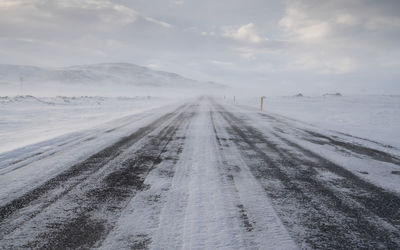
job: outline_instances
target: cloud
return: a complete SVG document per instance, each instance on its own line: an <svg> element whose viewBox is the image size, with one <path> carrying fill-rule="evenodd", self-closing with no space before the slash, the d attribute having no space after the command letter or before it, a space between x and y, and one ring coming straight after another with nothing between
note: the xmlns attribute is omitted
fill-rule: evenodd
<svg viewBox="0 0 400 250"><path fill-rule="evenodd" d="M319 40L325 38L329 35L331 27L329 22L324 19L315 19L309 15L308 11L297 5L294 7L288 7L285 16L281 19L279 23L289 35L294 40L310 42Z"/></svg>
<svg viewBox="0 0 400 250"><path fill-rule="evenodd" d="M213 31L207 32L208 31L204 31L200 33L202 36L216 36L217 34L217 33Z"/></svg>
<svg viewBox="0 0 400 250"><path fill-rule="evenodd" d="M274 41L270 41L272 42L270 43L265 46L241 46L237 47L235 46L231 47L231 50L237 53L242 57L248 59L256 59L257 56L263 58L261 57L265 58L267 54L268 55L278 55L281 50L285 45L283 45L283 43L279 45L279 42Z"/></svg>
<svg viewBox="0 0 400 250"><path fill-rule="evenodd" d="M354 59L350 57L343 56L335 57L331 57L328 61L324 56L320 56L313 54L303 55L295 60L288 63L287 67L291 71L295 71L299 72L304 71L311 71L316 72L322 74L343 74L351 72L357 69L358 66Z"/></svg>
<svg viewBox="0 0 400 250"><path fill-rule="evenodd" d="M222 61L214 60L210 62L216 65L225 66L232 66L233 64L232 62L228 62Z"/></svg>
<svg viewBox="0 0 400 250"><path fill-rule="evenodd" d="M346 74L361 70L366 70L371 67L380 68L388 59L387 49L381 44L385 44L395 51L399 51L398 46L393 43L400 35L400 20L395 11L391 11L392 5L379 4L374 1L365 0L364 2L356 1L346 1L342 0L334 1L318 2L311 0L299 0L297 1L288 1L284 15L279 22L287 39L291 44L291 53L293 57L287 65L288 69L295 70L301 69L326 74Z"/></svg>
<svg viewBox="0 0 400 250"><path fill-rule="evenodd" d="M336 23L344 25L350 25L348 26L355 25L358 23L358 22L355 16L348 14L339 14L336 19Z"/></svg>
<svg viewBox="0 0 400 250"><path fill-rule="evenodd" d="M388 39L389 31L399 33L400 25L400 18L392 5L379 4L378 2L370 0L361 1L345 1L345 0L317 2L313 0L300 0L296 1L288 1L285 13L279 23L290 39L307 42L329 42L328 39L335 42L354 39L371 37L370 39L360 41L362 42L373 43L378 41L375 34L380 33L382 39ZM377 33L371 33L372 30L377 32ZM387 1L388 3L393 1Z"/></svg>
<svg viewBox="0 0 400 250"><path fill-rule="evenodd" d="M138 13L134 10L130 8L104 0L69 0L67 1L63 0L61 1L55 1L54 10L61 12L64 11L70 12L73 11L81 11L85 14L94 13L90 16L95 16L104 23L121 24L126 24L134 22L136 20ZM48 0L44 3L48 4Z"/></svg>
<svg viewBox="0 0 400 250"><path fill-rule="evenodd" d="M118 32L126 26L134 24L139 16L135 10L104 0L94 1L72 0L66 1L62 0L58 1L42 0L14 0L12 5L7 4L8 0L4 0L0 6L0 37L6 37L9 39L32 39L44 43L70 43L87 35L101 34Z"/></svg>
<svg viewBox="0 0 400 250"><path fill-rule="evenodd" d="M250 43L254 43L256 44L268 40L267 38L263 38L259 35L255 26L252 22L247 24L239 27L240 28L234 29L231 27L223 27L224 31L223 36Z"/></svg>
<svg viewBox="0 0 400 250"><path fill-rule="evenodd" d="M395 17L381 16L377 16L379 17L374 17L369 19L365 24L365 27L370 30L391 30L398 31L400 28L400 17Z"/></svg>
<svg viewBox="0 0 400 250"><path fill-rule="evenodd" d="M171 24L159 20L140 13L132 8L106 0L3 0L0 4L0 28L3 32L0 36L21 36L28 35L40 37L47 34L50 37L61 37L65 38L66 36L75 37L84 34L92 34L98 32L114 32L134 23L139 19L166 28L172 28Z"/></svg>
<svg viewBox="0 0 400 250"><path fill-rule="evenodd" d="M400 79L398 71L400 52L398 44L400 37L400 0L377 1L373 0L339 0L331 1L309 0L255 0L249 1L233 0L205 1L159 0L146 1L138 0L0 0L0 63L31 64L46 66L60 66L78 64L122 61L146 65L201 80L212 80L230 84L259 84L266 87L274 85L278 89L281 82L291 82L299 88L313 89L319 81L332 82L332 86L344 87L348 81L359 81L359 86L369 81L376 81L383 85L390 79L397 84Z"/></svg>
<svg viewBox="0 0 400 250"><path fill-rule="evenodd" d="M133 8L107 0L1 0L0 5L0 49L3 53L0 59L0 63L31 64L46 66L79 64L108 61L129 61L129 58L139 58L139 54L135 47L141 43L139 35L145 31L154 32L172 29L172 25L139 12Z"/></svg>
<svg viewBox="0 0 400 250"><path fill-rule="evenodd" d="M157 20L156 19L144 16L142 17L147 21L152 22L150 23L154 23L161 26L165 28L173 28L174 26L166 22Z"/></svg>
<svg viewBox="0 0 400 250"><path fill-rule="evenodd" d="M330 26L328 23L324 22L321 22L303 27L300 27L295 30L298 39L304 41L317 41L320 39L326 38L329 35L330 31Z"/></svg>
<svg viewBox="0 0 400 250"><path fill-rule="evenodd" d="M184 4L185 0L173 0L172 2L175 4L180 5Z"/></svg>

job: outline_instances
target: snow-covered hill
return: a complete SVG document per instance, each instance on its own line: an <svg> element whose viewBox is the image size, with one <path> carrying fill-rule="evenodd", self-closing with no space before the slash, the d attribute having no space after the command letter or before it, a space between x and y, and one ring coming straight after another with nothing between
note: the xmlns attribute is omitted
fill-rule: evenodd
<svg viewBox="0 0 400 250"><path fill-rule="evenodd" d="M132 64L124 63L108 63L104 64L83 65L60 68L44 68L32 66L12 65L4 65L0 64L0 91L12 94L32 94L41 95L46 91L52 94L64 94L72 91L76 94L93 94L93 91L97 91L96 94L102 95L113 92L117 95L126 94L126 90L132 91L136 93L145 90L157 90L161 88L169 90L194 91L203 90L219 90L224 88L224 85L211 82L201 82L178 75L178 74L154 70L144 67ZM22 81L22 89L19 88ZM16 93L19 91L23 93Z"/></svg>

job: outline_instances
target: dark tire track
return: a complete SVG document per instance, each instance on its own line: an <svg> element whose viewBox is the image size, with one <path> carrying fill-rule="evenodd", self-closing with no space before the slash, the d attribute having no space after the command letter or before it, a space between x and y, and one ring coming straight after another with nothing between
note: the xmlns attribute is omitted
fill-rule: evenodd
<svg viewBox="0 0 400 250"><path fill-rule="evenodd" d="M400 159L396 156L390 154L386 152L361 145L355 143L345 142L334 138L334 136L328 136L314 131L299 129L306 135L302 139L321 145L329 145L334 146L341 150L345 149L350 151L356 154L364 156L371 158L375 160L394 164L400 166ZM346 134L340 133L348 137L351 137L370 142L385 148L392 148L392 147L370 140ZM293 127L286 122L278 119L277 118L267 114L259 114L262 116L267 118L272 121L284 124L290 127Z"/></svg>
<svg viewBox="0 0 400 250"><path fill-rule="evenodd" d="M400 165L400 159L394 156L382 151L370 148L360 145L347 143L342 141L337 140L328 136L323 135L319 133L311 131L304 131L316 139L306 138L306 140L322 145L333 145L338 147L343 148L358 154L367 156L378 161L392 163L396 165Z"/></svg>
<svg viewBox="0 0 400 250"><path fill-rule="evenodd" d="M32 151L24 157L20 159L10 162L5 163L4 165L0 163L0 175L5 175L18 169L23 168L31 164L31 161L39 161L50 157L64 151L67 148L71 148L83 142L87 142L96 139L96 136L88 135L83 136L85 137L80 137L69 139L63 142L56 145L54 149L48 150L44 150L40 147L40 152L37 152L37 149ZM129 125L131 123L124 123L124 124L108 130L104 131L104 135L120 129ZM146 116L137 118L135 121L136 122L144 119ZM15 150L10 152L5 154L15 154ZM40 145L41 143L37 144Z"/></svg>
<svg viewBox="0 0 400 250"><path fill-rule="evenodd" d="M179 115L168 125L157 134L149 138L143 146L120 164L114 165L110 172L101 177L101 179L97 179L94 187L86 185L81 188L79 196L73 198L74 202L79 204L79 212L64 222L57 222L57 228L53 231L40 235L38 239L31 243L35 248L54 249L77 248L87 248L98 247L112 229L115 222L121 212L136 193L148 188L144 182L148 174L164 159L163 154L168 153L170 157L179 157L179 151L168 150L171 141L175 139L175 134L180 127L191 119L193 112L184 112ZM103 219L99 220L95 215L101 213ZM81 231L86 233L77 234L77 229ZM184 140L178 139L182 145Z"/></svg>
<svg viewBox="0 0 400 250"><path fill-rule="evenodd" d="M20 197L1 207L0 208L0 227L1 231L0 238L9 233L27 221L33 218L42 211L70 192L75 187L84 181L92 175L101 169L114 159L121 155L124 151L156 129L175 115L186 108L187 105L182 105L174 111L156 119L153 123L139 129L135 132L125 137L112 145L93 155L81 163L77 164L55 177ZM17 222L13 222L12 227L8 223L16 218L12 217L18 218ZM28 206L34 206L35 208L28 211L25 211Z"/></svg>
<svg viewBox="0 0 400 250"><path fill-rule="evenodd" d="M234 173L242 170L236 165L229 165L226 159L224 153L225 155L224 148L230 146L223 142L227 139L220 136L216 124L214 111L210 111L210 118L212 125L213 130L220 153L225 165L224 168L220 170L221 179L222 178L229 183L234 190L238 200L240 200L238 193L239 192L236 186L234 177ZM256 224L250 220L247 213L246 207L241 203L236 205L239 212L240 217L243 226L247 232L251 232L254 230L253 223Z"/></svg>
<svg viewBox="0 0 400 250"><path fill-rule="evenodd" d="M379 249L383 248L396 249L400 247L400 234L399 230L400 214L400 197L364 181L345 169L297 145L291 144L296 150L315 160L312 161L282 149L263 134L225 110L219 105L214 102L219 114L231 125L227 130L231 133L235 143L242 153L253 173L264 186L266 191L272 200L277 211L288 228L301 246L316 248L353 248L369 248ZM332 181L321 180L318 175L321 170L335 173L340 179Z"/></svg>
<svg viewBox="0 0 400 250"><path fill-rule="evenodd" d="M400 228L400 197L393 193L377 186L369 182L363 180L349 171L307 149L276 134L273 134L288 145L307 156L318 160L318 163L308 162L306 163L316 168L323 168L345 179L349 182L341 181L340 185L346 186L346 188L355 190L351 197L355 199L360 203L367 207L375 214L392 224ZM358 194L359 188L370 193L370 195Z"/></svg>

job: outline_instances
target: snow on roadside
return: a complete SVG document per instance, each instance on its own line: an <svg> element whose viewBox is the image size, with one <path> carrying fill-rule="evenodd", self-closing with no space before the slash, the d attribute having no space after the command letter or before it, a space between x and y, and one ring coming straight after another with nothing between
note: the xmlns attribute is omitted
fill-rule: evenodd
<svg viewBox="0 0 400 250"><path fill-rule="evenodd" d="M17 96L13 97L0 97L0 142L0 153L43 141L69 133L84 130L109 121L125 116L141 112L156 107L162 106L167 103L171 103L175 100L163 98L141 97L130 98L118 97L120 98L90 97L85 96L79 97L46 97L42 98L31 96Z"/></svg>
<svg viewBox="0 0 400 250"><path fill-rule="evenodd" d="M311 131L320 133L327 136L330 136L341 142L364 146L371 149L381 151L395 156L400 158L400 149L387 147L383 144L376 143L347 135L333 132L320 127L317 127L278 115L271 115L272 119L262 116L257 108L241 105L227 105L225 106L236 114L238 114L250 124L255 127L265 135L277 145L287 150L295 152L297 149L293 149L280 139L273 134L276 133L287 140L292 142L338 165L343 167L359 177L385 189L400 193L400 187L398 184L398 172L399 166L389 162L381 161L374 159L370 156L346 151L342 149L338 150L335 146L330 144L322 145L305 140L308 137L313 138L304 131ZM269 112L263 112L265 115ZM326 176L321 177L326 179Z"/></svg>
<svg viewBox="0 0 400 250"><path fill-rule="evenodd" d="M319 127L373 140L400 148L400 96L394 95L344 96L327 95L325 96L309 97L305 96L301 97L264 97L264 112L278 114L299 120ZM260 97L244 98L237 97L237 103L259 108L260 104Z"/></svg>
<svg viewBox="0 0 400 250"><path fill-rule="evenodd" d="M55 138L0 154L0 205L5 204L40 185L71 166L84 160L89 156L120 140L124 137L151 123L155 120L163 115L176 109L181 103L176 103L157 108L150 109L139 113L126 116L97 126L89 129L71 133Z"/></svg>

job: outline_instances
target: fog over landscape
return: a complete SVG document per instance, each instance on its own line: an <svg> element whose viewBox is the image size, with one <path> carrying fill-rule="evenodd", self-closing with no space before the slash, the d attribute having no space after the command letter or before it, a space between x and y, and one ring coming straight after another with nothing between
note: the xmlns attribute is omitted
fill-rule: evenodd
<svg viewBox="0 0 400 250"><path fill-rule="evenodd" d="M117 62L125 62L174 73L203 82L213 81L239 88L255 89L270 95L289 95L299 92L318 94L329 92L344 92L348 94L399 94L399 63L400 49L398 45L400 34L399 1L394 0L376 1L372 0L358 1L322 1L312 0L284 1L262 0L240 1L213 1L155 0L151 1L97 0L48 1L44 0L2 0L0 4L0 63L49 67L62 67L78 65Z"/></svg>
<svg viewBox="0 0 400 250"><path fill-rule="evenodd" d="M202 0L0 0L0 249L325 249L400 249L400 0Z"/></svg>

